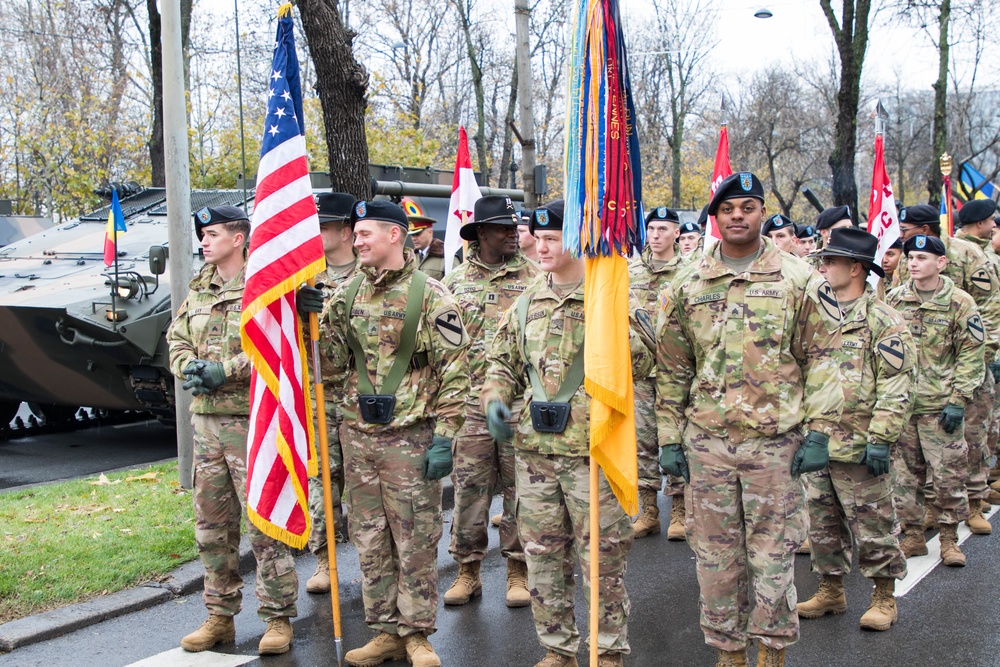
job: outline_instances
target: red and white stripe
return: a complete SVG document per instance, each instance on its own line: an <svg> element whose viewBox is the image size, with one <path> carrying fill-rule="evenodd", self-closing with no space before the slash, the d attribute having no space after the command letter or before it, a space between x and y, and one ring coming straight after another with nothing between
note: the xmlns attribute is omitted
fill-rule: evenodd
<svg viewBox="0 0 1000 667"><path fill-rule="evenodd" d="M460 235L461 227L473 219L475 202L482 197L472 166L465 126L459 128L459 140L450 199L444 244L444 253L445 273L449 273L453 265L455 254L463 244Z"/></svg>
<svg viewBox="0 0 1000 667"><path fill-rule="evenodd" d="M316 473L311 408L308 391L308 372L302 331L295 307L295 288L324 269L325 262L317 215L309 178L303 135L291 137L262 156L259 168L242 315L242 343L252 363L250 420L247 463L247 510L251 521L266 534L298 548L304 547L311 529L308 509L307 476Z"/></svg>

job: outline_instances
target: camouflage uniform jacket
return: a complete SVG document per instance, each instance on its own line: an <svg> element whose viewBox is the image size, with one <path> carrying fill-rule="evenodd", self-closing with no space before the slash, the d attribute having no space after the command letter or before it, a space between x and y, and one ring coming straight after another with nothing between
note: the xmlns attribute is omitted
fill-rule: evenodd
<svg viewBox="0 0 1000 667"><path fill-rule="evenodd" d="M465 326L471 340L471 345L468 352L470 379L470 389L465 401L478 407L480 391L484 382L487 369L487 356L502 315L540 274L540 269L519 250L499 269L490 269L480 259L478 241L470 242L468 260L448 274L443 282L452 292L459 304Z"/></svg>
<svg viewBox="0 0 1000 667"><path fill-rule="evenodd" d="M358 265L356 256L354 262L347 268L336 269L328 264L323 272L315 277L315 284L323 291L324 305L328 304L340 285L355 275ZM336 415L337 400L329 393L325 393L325 402L328 415ZM309 391L315 403L314 390L310 383ZM304 332L308 336L307 322L304 326Z"/></svg>
<svg viewBox="0 0 1000 667"><path fill-rule="evenodd" d="M995 359L1000 348L1000 278L984 251L975 244L968 235L962 238L955 238L944 235L940 237L946 249L947 263L941 274L951 279L959 289L969 294L975 301L987 331L985 358L988 363ZM908 268L903 256L900 261L896 271L901 285L910 279Z"/></svg>
<svg viewBox="0 0 1000 667"><path fill-rule="evenodd" d="M198 414L249 415L249 383L251 368L249 359L242 349L240 324L245 277L245 268L230 281L224 282L213 264L205 264L190 283L190 292L180 307L167 332L171 372L180 379L186 379L182 371L194 359L222 362L228 382L210 394L192 397L191 412Z"/></svg>
<svg viewBox="0 0 1000 667"><path fill-rule="evenodd" d="M376 391L380 391L394 360L400 341L408 295L416 265L414 252L407 247L404 251L405 261L403 268L377 273L367 267L359 267L363 277L349 317L346 311L346 291L350 281L343 283L328 304L322 316L321 349L325 368L331 369L330 374L324 371L324 382L331 386L333 396L338 399L346 423L357 430L370 434L384 434L436 417L435 433L452 439L464 421L463 404L470 385L466 353L469 341L454 298L440 282L428 278L425 288L413 359L396 392L396 403L392 420L387 424L373 424L360 421L357 414L358 396L358 378L347 338L347 326L351 327L365 353L365 364ZM418 359L425 358L427 363L419 367Z"/></svg>
<svg viewBox="0 0 1000 667"><path fill-rule="evenodd" d="M501 321L488 358L489 366L481 396L483 411L492 400L500 400L509 407L516 398L524 398L524 403L514 440L515 447L548 455L580 457L589 455L589 399L582 384L570 401L571 410L565 431L560 434L535 432L531 424L530 407L533 392L526 368L528 362L534 366L550 400L560 389L563 379L584 339L585 328L582 284L577 290L563 298L551 288L551 279L547 273L533 282L523 294L530 302L526 317L526 332L522 334L515 307L508 309ZM634 377L647 377L652 367L652 355L634 332L630 330L630 342Z"/></svg>
<svg viewBox="0 0 1000 667"><path fill-rule="evenodd" d="M840 347L841 310L831 286L803 261L779 250L770 239L764 238L762 252L745 273L736 276L721 260L721 244L716 244L708 255L683 267L662 294L657 323L657 432L660 446L682 443L681 429L687 420L714 435L738 443L748 438L777 436L805 424L806 428L830 435L840 421L843 401L840 373L834 354Z"/></svg>
<svg viewBox="0 0 1000 667"><path fill-rule="evenodd" d="M949 403L964 406L972 400L984 377L984 349L985 329L973 299L946 276L940 275L943 285L931 301L922 302L917 294L912 279L889 292L886 301L900 312L907 324L917 349L917 371L913 389L913 415L937 413Z"/></svg>
<svg viewBox="0 0 1000 667"><path fill-rule="evenodd" d="M875 297L875 291L866 285L866 292L843 317L841 349L834 353L839 363L845 400L842 417L830 440L830 460L848 463L859 463L869 441L881 444L895 445L909 416L916 350L905 321L899 313Z"/></svg>

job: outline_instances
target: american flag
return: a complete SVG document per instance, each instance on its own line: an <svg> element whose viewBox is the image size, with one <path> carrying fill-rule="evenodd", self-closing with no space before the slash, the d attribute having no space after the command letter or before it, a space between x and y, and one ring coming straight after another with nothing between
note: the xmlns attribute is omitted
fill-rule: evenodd
<svg viewBox="0 0 1000 667"><path fill-rule="evenodd" d="M243 348L252 361L250 419L247 464L247 509L250 520L264 533L299 549L305 546L311 529L308 509L307 476L317 472L304 340L295 306L295 287L324 270L325 260L307 164L299 68L295 48L290 4L280 8L259 166L241 323Z"/></svg>

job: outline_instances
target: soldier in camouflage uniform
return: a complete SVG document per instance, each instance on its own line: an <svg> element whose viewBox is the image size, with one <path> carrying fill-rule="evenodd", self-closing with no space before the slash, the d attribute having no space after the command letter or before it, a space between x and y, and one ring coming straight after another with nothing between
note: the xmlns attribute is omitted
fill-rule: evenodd
<svg viewBox="0 0 1000 667"><path fill-rule="evenodd" d="M974 244L982 249L996 273L1000 276L1000 256L993 250L992 237L996 224L994 219L997 209L996 203L991 199L975 199L965 204L959 212L959 220L962 226L958 237ZM991 458L997 454L998 437L1000 430L1000 395L995 397L988 431L986 456ZM996 383L1000 381L1000 360L995 360L988 365ZM994 504L1000 503L1000 492L991 487L988 497L984 500ZM990 482L1000 477L1000 470L995 466L989 473ZM985 530L991 530L989 523L984 520L978 532L988 534Z"/></svg>
<svg viewBox="0 0 1000 667"><path fill-rule="evenodd" d="M798 244L797 233L797 227L790 218L779 213L777 213L768 218L765 222L762 228L762 234L769 237L775 244L779 250L795 255Z"/></svg>
<svg viewBox="0 0 1000 667"><path fill-rule="evenodd" d="M840 366L845 403L842 418L831 436L829 468L806 475L807 506L813 570L823 575L819 590L810 600L797 604L799 618L817 618L828 613L843 613L848 606L842 577L850 572L853 544L858 543L860 571L875 583L872 602L860 622L862 628L885 631L898 620L893 585L906 574L906 561L899 547L891 494L890 457L908 417L915 350L905 322L897 312L875 297L875 291L866 281L871 270L884 280L884 271L874 263L878 241L873 235L856 228L834 229L826 246L819 253L822 274L835 291L844 314L841 348L835 354Z"/></svg>
<svg viewBox="0 0 1000 667"><path fill-rule="evenodd" d="M686 256L701 250L703 246L703 229L699 223L686 222L679 226L679 232L678 243L681 254Z"/></svg>
<svg viewBox="0 0 1000 667"><path fill-rule="evenodd" d="M988 486L989 462L992 453L989 449L988 433L994 405L995 387L994 373L989 370L995 367L1000 374L1000 278L982 249L968 239L940 236L939 212L937 207L922 204L904 208L900 212L900 226L903 242L919 234L939 237L947 252L947 263L942 274L952 280L956 287L968 293L975 301L986 332L985 369L972 401L966 408L964 435L967 446L967 487L970 511L968 522L975 532L984 533L991 531L990 523L983 517L982 501L988 497L990 490ZM898 269L902 283L909 277L907 263L901 263Z"/></svg>
<svg viewBox="0 0 1000 667"><path fill-rule="evenodd" d="M202 651L235 638L233 618L242 608L242 579L238 569L241 516L246 504L246 455L249 420L249 397L250 361L242 350L240 330L246 259L245 242L251 229L245 213L235 206L200 209L195 215L195 228L204 253L205 264L190 284L191 289L167 331L171 370L195 394L191 406L194 435L194 501L196 544L206 571L203 596L210 618L197 630L183 638L180 645L187 651ZM292 642L291 616L295 618L298 582L293 559L288 546L265 535L248 521L247 534L257 562L256 594L260 602L258 616L269 624L258 648L261 654L285 653Z"/></svg>
<svg viewBox="0 0 1000 667"><path fill-rule="evenodd" d="M817 233L815 227L811 225L798 224L796 227L796 241L793 254L803 259L811 255L816 249L816 239Z"/></svg>
<svg viewBox="0 0 1000 667"><path fill-rule="evenodd" d="M526 557L535 630L547 654L535 667L576 667L580 640L574 613L574 565L579 561L582 572L589 573L589 401L582 385L582 371L574 374L573 363L582 352L584 329L583 296L584 259L575 259L562 248L562 200L535 210L532 224L544 277L534 282L504 315L489 354L489 368L480 399L492 434L499 439L514 437L517 489L517 522ZM626 558L633 541L631 523L601 473L599 490L600 520L600 627L591 629L591 641L597 641L600 667L618 667L629 648L627 625L629 603L624 581ZM635 377L647 377L653 362L648 350L635 335L631 336ZM513 433L506 423L514 400L523 397L525 402ZM562 428L544 417L558 409L566 418ZM583 576L585 596L589 598L589 577ZM536 378L525 370L530 363Z"/></svg>
<svg viewBox="0 0 1000 667"><path fill-rule="evenodd" d="M320 229L326 260L326 270L316 278L317 287L322 290L324 302L328 302L338 287L355 274L357 262L353 249L353 236L350 219L355 201L354 196L344 193L324 193L317 196L317 205ZM329 593L331 586L327 543L325 505L321 475L309 479L309 504L313 529L309 537L308 548L317 558L316 572L305 584L308 593ZM341 496L344 487L342 457L339 434L339 426L343 418L331 396L325 396L328 453L335 532L340 528L342 515Z"/></svg>
<svg viewBox="0 0 1000 667"><path fill-rule="evenodd" d="M647 246L640 255L632 259L629 265L630 286L647 316L656 311L660 291L670 282L685 259L677 242L679 234L679 219L675 211L664 207L653 209L647 216ZM634 379L634 390L638 456L640 513L633 525L635 539L661 532L657 495L662 480L659 468L654 405L655 399L655 372L648 377ZM669 475L663 492L672 499L668 536L669 540L684 540L684 479Z"/></svg>
<svg viewBox="0 0 1000 667"><path fill-rule="evenodd" d="M530 230L530 223L532 215L532 210L523 209L519 211L518 232L518 237L520 250L525 257L531 261L537 263L538 258L535 244L535 240Z"/></svg>
<svg viewBox="0 0 1000 667"><path fill-rule="evenodd" d="M758 665L772 667L784 664L785 647L797 640L799 632L794 581L794 553L804 539L802 486L798 474L825 469L828 461L828 441L840 420L844 394L835 355L840 346L840 309L832 288L803 261L777 249L770 239L759 236L765 215L763 187L755 175L743 171L723 180L710 203L708 214L715 215L722 239L702 258L686 265L662 293L657 325L657 423L661 469L688 478L687 536L695 554L701 597L701 624L707 643L719 650L718 665L747 665L747 647L752 638L760 641Z"/></svg>
<svg viewBox="0 0 1000 667"><path fill-rule="evenodd" d="M469 351L470 390L466 397L466 420L455 442L455 465L453 474L455 497L449 551L460 565L457 579L444 596L445 605L461 605L482 591L480 567L488 548L487 524L493 491L499 479L503 495L503 513L499 529L502 556L507 559L507 607L523 607L531 604L527 587L527 571L515 521L514 446L508 441L497 441L490 434L478 399L487 369L486 357L502 315L540 272L518 249L517 223L519 218L509 197L492 195L480 198L475 204L473 219L460 229L461 237L470 243L467 261L449 273L444 282L458 301L471 343Z"/></svg>
<svg viewBox="0 0 1000 667"><path fill-rule="evenodd" d="M904 316L917 348L917 373L913 391L913 410L896 450L893 466L896 473L894 502L900 523L904 524L906 533L901 545L906 557L928 554L922 527L925 482L931 478L933 494L928 503L940 526L941 557L947 566L965 566L965 558L957 544L957 523L968 518L970 510L965 481L967 477L967 446L961 429L966 407L972 402L983 375L985 328L972 298L942 273L948 258L942 240L932 236L916 235L904 242L910 276L906 283L888 293L887 301Z"/></svg>
<svg viewBox="0 0 1000 667"><path fill-rule="evenodd" d="M441 662L426 637L435 631L438 587L437 544L442 534L440 479L452 471L452 440L462 425L465 397L469 389L469 371L465 353L470 344L455 301L446 287L417 270L414 253L403 246L408 225L404 210L388 201L357 202L352 219L360 274L340 287L324 310L321 348L324 358L324 379L343 412L341 435L350 539L359 553L366 624L380 633L363 647L348 652L345 658L350 665L374 665L392 659L406 659L415 667L437 667ZM314 311L314 297L301 298L298 303Z"/></svg>

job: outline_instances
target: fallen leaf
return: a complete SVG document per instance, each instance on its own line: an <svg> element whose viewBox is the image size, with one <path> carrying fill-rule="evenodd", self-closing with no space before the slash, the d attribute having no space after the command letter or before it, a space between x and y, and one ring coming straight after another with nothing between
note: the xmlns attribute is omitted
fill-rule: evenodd
<svg viewBox="0 0 1000 667"><path fill-rule="evenodd" d="M125 481L156 481L159 473L154 471L154 472L147 473L142 475L136 476L127 477Z"/></svg>
<svg viewBox="0 0 1000 667"><path fill-rule="evenodd" d="M88 484L95 485L110 485L111 483L110 481L104 473L101 473L97 481L92 481Z"/></svg>
<svg viewBox="0 0 1000 667"><path fill-rule="evenodd" d="M172 553L168 555L172 558L178 559L182 556L176 553Z"/></svg>
<svg viewBox="0 0 1000 667"><path fill-rule="evenodd" d="M125 509L121 508L112 508L112 511L115 513L120 513L125 511Z"/></svg>
<svg viewBox="0 0 1000 667"><path fill-rule="evenodd" d="M48 520L44 519L25 518L23 521L27 523L44 523Z"/></svg>

